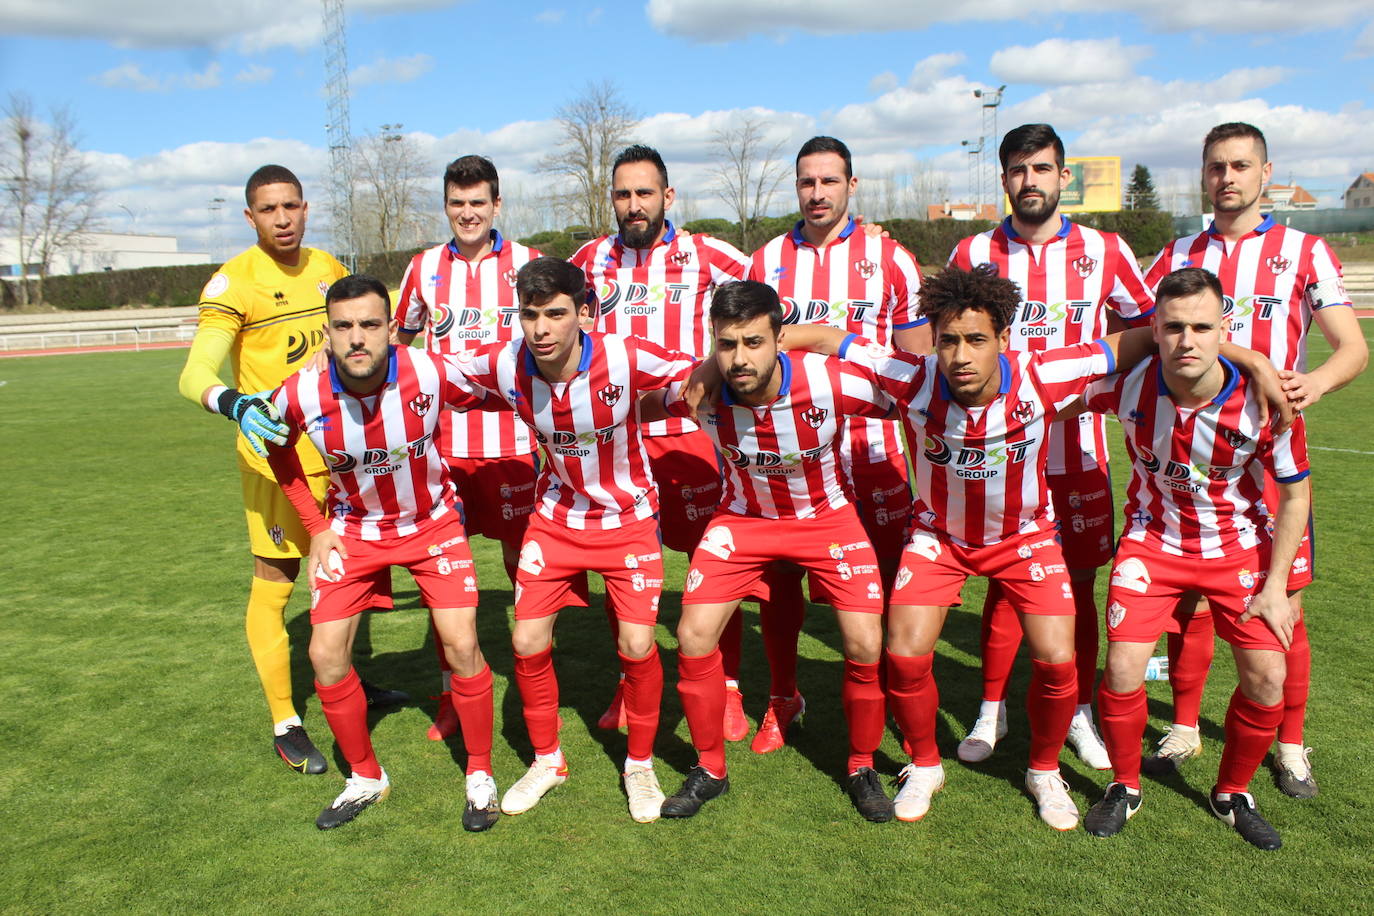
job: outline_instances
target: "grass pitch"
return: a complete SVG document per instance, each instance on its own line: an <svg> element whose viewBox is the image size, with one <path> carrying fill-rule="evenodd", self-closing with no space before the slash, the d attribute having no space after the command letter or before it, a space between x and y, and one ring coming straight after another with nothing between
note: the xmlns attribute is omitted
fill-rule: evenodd
<svg viewBox="0 0 1374 916"><path fill-rule="evenodd" d="M312 818L341 788L340 763L310 684L304 595L289 607L298 707L333 768L323 778L293 774L271 752L269 723L244 640L242 618L250 571L229 424L198 412L175 394L183 351L0 360L0 424L8 479L0 659L3 833L0 843L1 908L15 912L177 911L428 912L823 912L1228 910L1356 911L1374 908L1370 672L1374 657L1367 621L1374 584L1368 521L1374 514L1374 382L1367 376L1309 411L1319 540L1318 583L1308 592L1315 677L1308 726L1322 795L1307 803L1281 797L1265 767L1252 785L1261 809L1283 831L1285 849L1270 855L1252 849L1205 811L1235 669L1221 646L1203 709L1206 752L1176 779L1146 783L1144 808L1120 837L1106 841L1044 827L1021 787L1027 747L1024 653L1010 703L1011 733L986 765L964 767L953 754L978 704L977 616L952 613L936 660L947 784L921 824L868 825L853 812L841 787L844 747L837 631L826 608L812 607L801 647L800 680L810 708L787 749L759 759L742 743L730 747L732 791L689 821L634 825L617 783L625 738L593 728L617 677L614 655L600 610L564 612L556 649L571 779L531 812L473 836L457 825L463 801L461 746L427 742L438 677L415 587L402 572L395 575L399 612L373 616L359 642L358 667L372 680L411 691L415 704L374 720L374 744L395 785L391 798L341 830L317 832ZM482 642L496 675L496 777L503 789L522 773L529 757L508 644L511 597L494 544L474 542L485 590L480 616ZM667 672L658 772L669 793L694 759L675 692L674 638L684 560L671 553L660 638ZM761 715L768 688L755 614L748 613L743 688L750 717ZM1099 797L1108 775L1088 770L1066 750L1063 769L1082 811ZM1166 722L1167 687L1153 684L1149 741ZM890 733L877 756L880 772L892 777L903 761ZM982 585L965 590L965 607L981 607Z"/></svg>

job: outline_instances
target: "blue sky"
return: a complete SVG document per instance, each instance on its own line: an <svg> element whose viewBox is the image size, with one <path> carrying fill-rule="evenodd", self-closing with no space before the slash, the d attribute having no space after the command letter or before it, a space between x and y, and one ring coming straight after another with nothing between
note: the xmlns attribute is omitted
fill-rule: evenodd
<svg viewBox="0 0 1374 916"><path fill-rule="evenodd" d="M535 228L544 211L533 203L547 181L534 166L557 139L553 114L587 82L611 79L644 119L637 136L660 147L691 215L724 215L710 187L711 134L752 112L787 155L814 133L833 133L851 144L859 177L903 183L918 172L959 200L967 198L967 159L958 142L980 134L980 110L971 89L1007 84L998 131L1032 119L1058 126L1075 155L1122 155L1124 169L1143 161L1168 199L1181 201L1195 188L1200 138L1221 120L1250 120L1268 134L1277 180L1295 179L1333 207L1357 172L1374 168L1374 14L1355 3L1315 0L1297 7L1274 0L1198 3L1044 0L1033 10L1011 0L978 0L960 5L928 0L652 0L648 3L542 3L418 0L356 0L347 7L354 133L397 122L435 165L468 151L492 155L506 181L507 217L519 229ZM39 107L68 106L106 189L109 228L177 234L184 248L203 250L210 241L205 203L214 196L235 199L254 165L277 159L299 171L311 197L322 203L327 161L319 0L224 0L171 7L160 0L66 0L61 4L0 0L0 90L27 92ZM252 240L233 213L224 228L227 247ZM774 210L792 205L785 188Z"/></svg>

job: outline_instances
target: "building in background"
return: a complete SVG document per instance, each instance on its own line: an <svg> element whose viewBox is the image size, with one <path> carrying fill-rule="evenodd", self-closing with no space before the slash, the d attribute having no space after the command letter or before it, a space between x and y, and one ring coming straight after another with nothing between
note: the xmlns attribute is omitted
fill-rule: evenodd
<svg viewBox="0 0 1374 916"><path fill-rule="evenodd" d="M206 252L179 252L176 237L102 232L83 233L75 245L56 251L48 273L49 277L100 271L169 266L211 264L211 255ZM31 262L22 268L17 239L3 236L0 240L0 278L11 279L23 274L36 279L40 265Z"/></svg>
<svg viewBox="0 0 1374 916"><path fill-rule="evenodd" d="M1264 191L1260 201L1260 212L1265 213L1276 211L1299 210L1316 210L1317 200L1313 195L1299 185L1283 185L1271 184Z"/></svg>
<svg viewBox="0 0 1374 916"><path fill-rule="evenodd" d="M978 205L965 203L957 203L947 201L941 204L933 204L927 205L927 220L950 219L965 221L976 219L982 219L995 221L999 219L997 208L991 204Z"/></svg>
<svg viewBox="0 0 1374 916"><path fill-rule="evenodd" d="M1345 208L1350 209L1374 207L1374 172L1365 172L1358 176L1344 194Z"/></svg>

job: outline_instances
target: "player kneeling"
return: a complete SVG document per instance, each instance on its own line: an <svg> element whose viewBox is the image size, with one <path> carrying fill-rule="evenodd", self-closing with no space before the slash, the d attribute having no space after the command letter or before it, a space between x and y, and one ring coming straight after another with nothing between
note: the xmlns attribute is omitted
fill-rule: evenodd
<svg viewBox="0 0 1374 916"><path fill-rule="evenodd" d="M1211 603L1219 635L1231 643L1240 680L1225 717L1225 746L1210 803L1214 813L1260 849L1278 849L1280 834L1257 813L1248 785L1274 738L1284 712L1285 656L1298 618L1286 596L1288 573L1307 524L1309 505L1305 437L1290 430L1277 435L1263 421L1256 386L1219 353L1225 330L1222 287L1214 275L1196 267L1170 273L1159 285L1153 327L1160 353L1129 372L1091 384L1083 397L1088 409L1119 416L1133 464L1125 524L1111 578L1106 618L1109 643L1105 676L1098 695L1102 729L1114 770L1114 781L1084 819L1087 831L1100 837L1117 834L1140 807L1141 742L1148 716L1144 677L1147 663L1179 597L1194 589ZM1270 536L1262 497L1266 470L1279 484L1277 518Z"/></svg>
<svg viewBox="0 0 1374 916"><path fill-rule="evenodd" d="M444 361L417 350L389 345L396 328L385 286L373 278L356 274L333 283L326 296L326 329L331 355L326 370L304 369L287 379L271 398L288 430L286 447L271 450L269 464L312 537L307 572L312 594L310 656L323 711L351 771L344 790L316 819L319 829L338 827L388 795L391 786L373 751L367 723L367 701L352 662L352 648L359 618L394 564L413 574L453 670L451 686L467 752L466 805L461 822L468 831L488 830L499 816L491 759L493 722L492 675L478 644L475 622L477 598L475 571L451 480L433 438L444 407L502 409L505 405L471 386ZM304 433L332 467L326 517L321 517L292 445Z"/></svg>

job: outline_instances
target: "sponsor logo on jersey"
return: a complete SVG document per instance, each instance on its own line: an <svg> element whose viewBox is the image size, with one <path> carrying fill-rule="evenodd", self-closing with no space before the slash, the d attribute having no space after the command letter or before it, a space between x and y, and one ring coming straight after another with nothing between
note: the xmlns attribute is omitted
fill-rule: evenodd
<svg viewBox="0 0 1374 916"><path fill-rule="evenodd" d="M541 547L536 540L529 539L522 545L518 561L518 569L536 576L542 572L546 564Z"/></svg>
<svg viewBox="0 0 1374 916"><path fill-rule="evenodd" d="M325 457L330 463L332 472L343 473L360 471L369 475L382 475L394 473L402 467L402 463L410 458L417 459L424 457L432 440L432 434L428 433L408 443L390 449L378 448L369 448L364 450L361 456L356 456L343 449L331 450Z"/></svg>
<svg viewBox="0 0 1374 916"><path fill-rule="evenodd" d="M806 423L814 429L818 429L824 422L828 414L828 409L818 407L813 405L801 414Z"/></svg>
<svg viewBox="0 0 1374 916"><path fill-rule="evenodd" d="M820 446L798 452L781 453L765 450L761 450L752 454L744 452L736 446L722 443L721 452L732 464L743 470L753 467L755 473L762 476L785 475L794 473L801 462L818 458L824 454L831 448L830 444Z"/></svg>
<svg viewBox="0 0 1374 916"><path fill-rule="evenodd" d="M618 308L622 314L629 316L658 314L665 305L681 305L693 288L693 284L679 283L648 284L636 281L626 283L623 287L618 280L608 278L598 286L597 297L600 315L608 315Z"/></svg>
<svg viewBox="0 0 1374 916"><path fill-rule="evenodd" d="M865 280L871 279L877 271L877 266L873 261L866 259L855 261L853 265L856 272Z"/></svg>
<svg viewBox="0 0 1374 916"><path fill-rule="evenodd" d="M1086 255L1084 255L1072 262L1072 266L1081 278L1085 279L1093 273L1097 266L1098 262L1094 259Z"/></svg>
<svg viewBox="0 0 1374 916"><path fill-rule="evenodd" d="M1110 581L1111 587L1118 587L1141 594L1146 594L1152 581L1148 569L1143 561L1136 557L1129 557L1121 562L1113 569Z"/></svg>
<svg viewBox="0 0 1374 916"><path fill-rule="evenodd" d="M618 402L624 391L624 386L609 384L599 390L597 394L599 400L607 406L612 406Z"/></svg>
<svg viewBox="0 0 1374 916"><path fill-rule="evenodd" d="M278 307L284 307L289 305L289 300L283 291L275 291L273 295L274 305Z"/></svg>
<svg viewBox="0 0 1374 916"><path fill-rule="evenodd" d="M1283 304L1283 299L1272 296L1247 296L1236 299L1226 295L1223 300L1223 316L1228 317L1236 321L1242 321L1253 316L1256 320L1271 320L1275 308L1281 308Z"/></svg>
<svg viewBox="0 0 1374 916"><path fill-rule="evenodd" d="M708 529L699 544L699 548L722 559L729 559L736 548L731 531L728 526L718 525Z"/></svg>
<svg viewBox="0 0 1374 916"><path fill-rule="evenodd" d="M1279 255L1274 255L1265 260L1266 265L1271 271L1276 276L1281 274L1291 266L1291 261Z"/></svg>
<svg viewBox="0 0 1374 916"><path fill-rule="evenodd" d="M1120 626L1126 615L1126 608L1118 601L1113 601L1108 605L1107 612L1107 623L1109 628L1116 628Z"/></svg>
<svg viewBox="0 0 1374 916"><path fill-rule="evenodd" d="M613 442L616 426L612 425L601 429L580 432L564 431L554 431L551 436L545 436L542 432L535 430L536 438L542 443L550 445L558 454L573 457L586 457L592 453L593 446L599 444L604 445Z"/></svg>
<svg viewBox="0 0 1374 916"><path fill-rule="evenodd" d="M924 441L924 455L931 463L942 466L953 465L956 476L965 479L988 479L997 477L1002 473L1001 466L1008 463L1016 464L1025 462L1038 440L1030 438L985 449L966 445L956 454L941 437L928 435Z"/></svg>
<svg viewBox="0 0 1374 916"><path fill-rule="evenodd" d="M1023 302L1016 322L1018 334L1022 337L1050 337L1066 323L1080 323L1090 319L1095 304L1087 300L1068 300L1049 303L1032 300Z"/></svg>
<svg viewBox="0 0 1374 916"><path fill-rule="evenodd" d="M426 415L432 405L433 399L433 395L426 393L422 393L417 395L408 402L409 408L418 416L422 417Z"/></svg>
<svg viewBox="0 0 1374 916"><path fill-rule="evenodd" d="M870 311L876 307L876 303L870 300L839 299L831 301L821 299L799 300L793 297L787 296L781 298L784 324L826 324L844 329L851 322L858 324L863 322Z"/></svg>
<svg viewBox="0 0 1374 916"><path fill-rule="evenodd" d="M287 351L286 360L288 365L301 360L318 348L323 343L325 336L324 331L319 329L309 331L293 332L289 334L287 341Z"/></svg>

